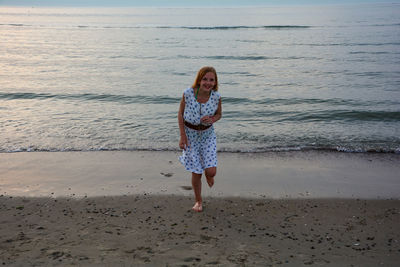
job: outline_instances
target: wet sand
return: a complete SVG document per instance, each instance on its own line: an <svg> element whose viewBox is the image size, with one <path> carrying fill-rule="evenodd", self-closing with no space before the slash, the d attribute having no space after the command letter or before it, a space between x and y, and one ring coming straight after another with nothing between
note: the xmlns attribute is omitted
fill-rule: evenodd
<svg viewBox="0 0 400 267"><path fill-rule="evenodd" d="M296 198L302 197L325 198L400 198L400 154L390 154L322 152L304 152L254 153L218 153L219 162L215 185L212 190L204 187L204 196L221 197L237 196L241 197ZM149 193L154 194L173 194L191 196L192 192L183 189L191 185L191 176L178 161L178 152L145 151L133 152L44 152L0 153L0 194L19 196L70 196L74 197L93 196L106 196Z"/></svg>

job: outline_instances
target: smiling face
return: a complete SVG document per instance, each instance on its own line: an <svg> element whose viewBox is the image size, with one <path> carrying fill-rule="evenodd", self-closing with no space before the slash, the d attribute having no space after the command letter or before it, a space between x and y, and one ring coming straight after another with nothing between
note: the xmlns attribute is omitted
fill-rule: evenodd
<svg viewBox="0 0 400 267"><path fill-rule="evenodd" d="M216 91L218 91L218 79L217 74L214 68L209 66L206 66L201 68L198 72L195 80L192 86L193 89L201 88L201 90L206 90L204 91L210 92L210 89Z"/></svg>
<svg viewBox="0 0 400 267"><path fill-rule="evenodd" d="M214 73L212 72L207 72L203 77L200 82L200 90L204 92L210 93L211 90L213 90L216 84L216 78Z"/></svg>

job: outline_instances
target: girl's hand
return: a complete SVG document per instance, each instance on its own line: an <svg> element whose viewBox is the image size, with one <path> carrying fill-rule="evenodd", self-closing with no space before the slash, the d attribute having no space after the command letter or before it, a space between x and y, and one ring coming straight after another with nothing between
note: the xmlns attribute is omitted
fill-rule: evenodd
<svg viewBox="0 0 400 267"><path fill-rule="evenodd" d="M181 135L179 143L179 146L180 148L185 150L188 146L188 140L186 135Z"/></svg>
<svg viewBox="0 0 400 267"><path fill-rule="evenodd" d="M211 116L205 116L200 119L200 120L202 124L206 125L210 125L214 123L213 117Z"/></svg>

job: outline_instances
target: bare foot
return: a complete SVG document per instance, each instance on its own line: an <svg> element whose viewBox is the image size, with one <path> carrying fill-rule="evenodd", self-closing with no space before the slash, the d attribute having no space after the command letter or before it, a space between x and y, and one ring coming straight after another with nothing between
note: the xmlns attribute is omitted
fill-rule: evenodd
<svg viewBox="0 0 400 267"><path fill-rule="evenodd" d="M210 188L214 185L214 177L209 177L211 178L206 177L207 182Z"/></svg>
<svg viewBox="0 0 400 267"><path fill-rule="evenodd" d="M202 212L203 208L202 207L202 203L200 202L196 202L194 206L193 205L192 210L196 211L197 212Z"/></svg>

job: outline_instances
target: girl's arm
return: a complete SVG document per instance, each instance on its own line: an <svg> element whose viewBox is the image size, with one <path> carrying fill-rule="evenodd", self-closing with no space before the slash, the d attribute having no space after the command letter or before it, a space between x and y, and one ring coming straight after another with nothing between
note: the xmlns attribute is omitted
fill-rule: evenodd
<svg viewBox="0 0 400 267"><path fill-rule="evenodd" d="M219 99L218 107L214 115L212 116L205 116L201 118L201 122L207 125L209 124L213 124L214 123L220 119L221 119L222 115L222 108L221 99Z"/></svg>
<svg viewBox="0 0 400 267"><path fill-rule="evenodd" d="M179 147L182 149L187 149L185 148L189 145L188 144L186 133L184 127L184 120L183 116L185 107L185 102L184 95L181 100L178 115L178 123L179 127L180 135Z"/></svg>

